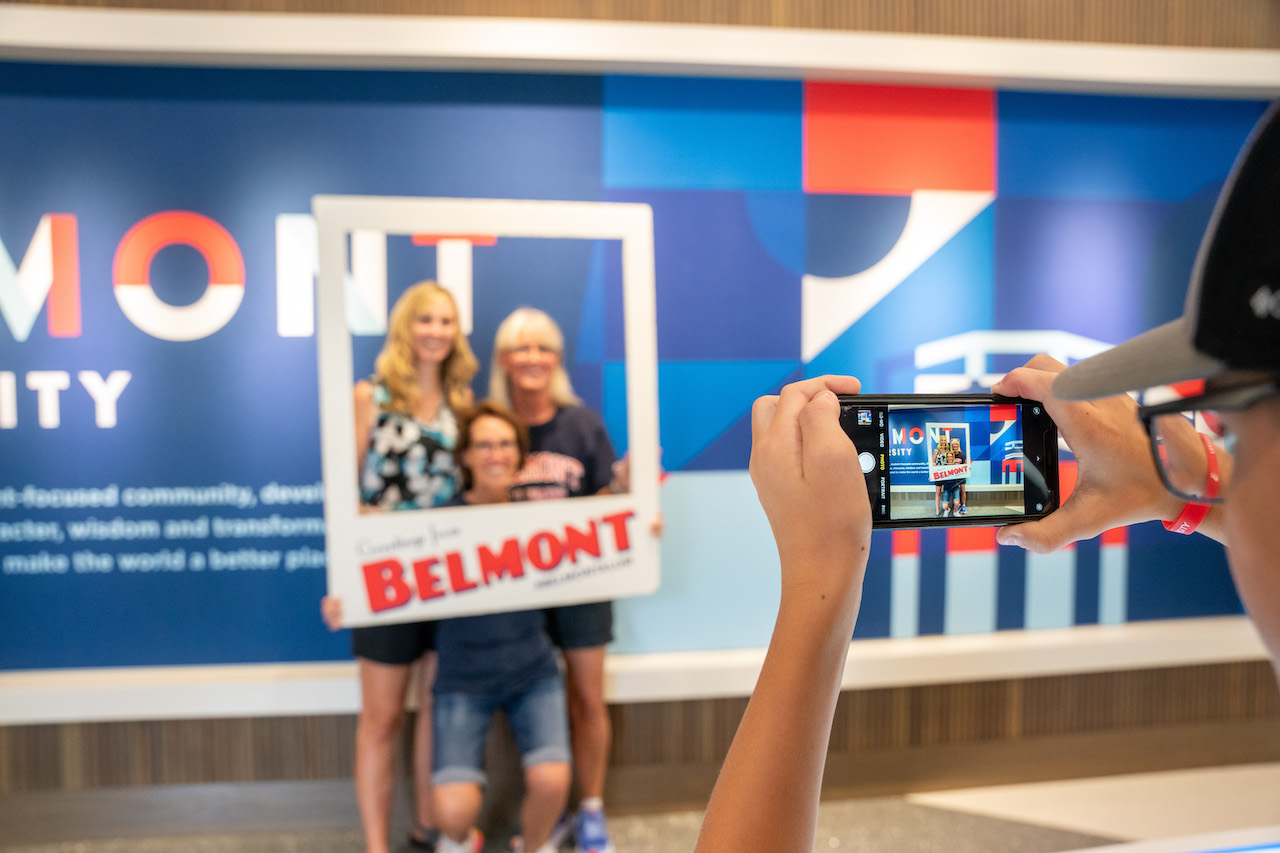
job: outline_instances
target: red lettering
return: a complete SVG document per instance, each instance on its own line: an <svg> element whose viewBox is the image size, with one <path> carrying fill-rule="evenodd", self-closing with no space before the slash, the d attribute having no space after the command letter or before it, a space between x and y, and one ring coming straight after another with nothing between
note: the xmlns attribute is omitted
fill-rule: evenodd
<svg viewBox="0 0 1280 853"><path fill-rule="evenodd" d="M446 593L442 586L442 579L435 573L434 568L440 562L438 558L433 557L427 559L415 561L412 565L420 599L426 600L442 596Z"/></svg>
<svg viewBox="0 0 1280 853"><path fill-rule="evenodd" d="M411 597L412 591L403 579L404 569L400 562L394 558L363 565L370 608L374 613L406 605Z"/></svg>
<svg viewBox="0 0 1280 853"><path fill-rule="evenodd" d="M563 547L561 542L555 534L548 532L541 532L534 535L530 540L527 547L527 555L531 563L540 570L547 571L555 568L561 562L563 555ZM544 544L546 553L542 553Z"/></svg>
<svg viewBox="0 0 1280 853"><path fill-rule="evenodd" d="M565 525L565 545L570 561L576 562L580 552L584 552L594 557L601 557L601 551L597 527L595 522L591 520L589 530L585 531L577 529L571 525Z"/></svg>
<svg viewBox="0 0 1280 853"><path fill-rule="evenodd" d="M244 260L232 236L217 222L201 214L188 211L167 211L149 216L135 224L122 238L115 257L113 273L116 286L149 284L151 263L158 252L168 246L178 244L190 246L202 255L209 270L211 284L243 287L245 279Z"/></svg>
<svg viewBox="0 0 1280 853"><path fill-rule="evenodd" d="M120 307L131 322L146 333L163 340L186 341L204 338L223 328L236 312L244 296L245 270L243 259L233 238L220 224L200 214L184 211L169 211L147 217L128 231L119 243L114 264L114 292ZM208 284L201 298L189 305L175 306L160 299L151 286L150 266L157 253L171 245L188 245L203 255L209 274Z"/></svg>
<svg viewBox="0 0 1280 853"><path fill-rule="evenodd" d="M515 578L523 576L524 572L518 540L514 538L510 538L503 543L500 553L495 555L488 547L483 545L479 546L479 558L483 580L487 585L493 579L505 576Z"/></svg>
<svg viewBox="0 0 1280 853"><path fill-rule="evenodd" d="M77 217L67 214L50 214L53 279L49 295L47 320L49 333L51 337L79 337L81 331L80 274Z"/></svg>
<svg viewBox="0 0 1280 853"><path fill-rule="evenodd" d="M630 545L626 523L635 516L634 511L628 511L604 517L600 520L611 526L614 534L616 550L621 551L629 550Z"/></svg>
<svg viewBox="0 0 1280 853"><path fill-rule="evenodd" d="M466 579L460 553L452 552L446 555L446 561L451 585L454 592L459 593L475 589L478 584Z"/></svg>

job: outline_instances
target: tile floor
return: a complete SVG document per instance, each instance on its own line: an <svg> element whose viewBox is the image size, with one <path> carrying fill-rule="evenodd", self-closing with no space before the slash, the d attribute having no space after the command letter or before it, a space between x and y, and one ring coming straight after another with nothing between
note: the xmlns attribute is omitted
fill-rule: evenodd
<svg viewBox="0 0 1280 853"><path fill-rule="evenodd" d="M1203 851L1280 851L1280 763L1276 763L937 792L907 796L823 802L813 849L830 853L1052 853L1085 850L1095 853L1199 853ZM356 853L362 849L349 781L242 785L200 785L0 796L0 850L15 853ZM610 819L618 853L673 853L692 850L702 815L694 811ZM500 853L505 834L494 828L486 853Z"/></svg>

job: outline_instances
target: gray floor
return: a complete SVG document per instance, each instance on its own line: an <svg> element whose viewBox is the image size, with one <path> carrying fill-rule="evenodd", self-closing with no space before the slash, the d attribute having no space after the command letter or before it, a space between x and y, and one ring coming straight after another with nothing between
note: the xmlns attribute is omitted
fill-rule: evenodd
<svg viewBox="0 0 1280 853"><path fill-rule="evenodd" d="M349 781L236 785L203 785L99 790L86 792L0 795L0 849L12 853L267 853L355 853L364 849ZM1116 840L910 803L896 797L824 802L820 812L814 851L874 851L878 853L1051 853L1107 844ZM610 818L610 825L618 853L673 853L692 850L701 820L700 811ZM486 853L500 853L507 834L503 828L491 827ZM394 820L400 828L408 824L402 809Z"/></svg>

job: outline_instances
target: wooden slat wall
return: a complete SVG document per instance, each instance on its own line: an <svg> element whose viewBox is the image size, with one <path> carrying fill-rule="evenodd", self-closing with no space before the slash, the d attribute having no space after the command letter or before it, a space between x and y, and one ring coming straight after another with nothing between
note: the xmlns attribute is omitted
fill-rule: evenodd
<svg viewBox="0 0 1280 853"><path fill-rule="evenodd" d="M331 716L128 722L0 727L0 791L77 790L110 786L339 778L351 776L355 725L354 716Z"/></svg>
<svg viewBox="0 0 1280 853"><path fill-rule="evenodd" d="M829 785L846 793L889 793L949 786L1191 766L1208 762L1280 760L1280 691L1269 663L1254 662L1002 681L844 692L837 705L830 749ZM351 776L354 720L351 716L136 722L0 727L0 793L136 785L346 778ZM623 812L704 804L746 705L745 698L612 706L614 733L609 798ZM490 742L493 777L513 774L518 762L508 734L499 726Z"/></svg>
<svg viewBox="0 0 1280 853"><path fill-rule="evenodd" d="M1269 49L1280 48L1280 4L1272 0L691 0L689 0L33 0L48 5L229 11L488 16L717 24L1135 44Z"/></svg>

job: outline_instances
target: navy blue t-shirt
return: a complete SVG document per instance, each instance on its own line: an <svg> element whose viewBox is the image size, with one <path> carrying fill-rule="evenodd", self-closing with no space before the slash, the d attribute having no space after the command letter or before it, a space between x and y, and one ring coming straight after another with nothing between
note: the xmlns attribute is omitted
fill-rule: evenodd
<svg viewBox="0 0 1280 853"><path fill-rule="evenodd" d="M436 649L438 653L438 668L433 693L495 693L518 692L545 678L558 675L556 652L546 631L543 610L531 610L452 618L440 621L436 630ZM449 503L453 506L467 505L460 494Z"/></svg>
<svg viewBox="0 0 1280 853"><path fill-rule="evenodd" d="M529 428L531 452L512 489L512 499L517 500L541 500L594 495L609 484L612 478L612 466L617 457L601 419L595 412L585 407L575 405L560 408L552 419L546 423Z"/></svg>

